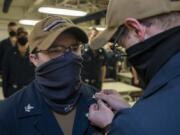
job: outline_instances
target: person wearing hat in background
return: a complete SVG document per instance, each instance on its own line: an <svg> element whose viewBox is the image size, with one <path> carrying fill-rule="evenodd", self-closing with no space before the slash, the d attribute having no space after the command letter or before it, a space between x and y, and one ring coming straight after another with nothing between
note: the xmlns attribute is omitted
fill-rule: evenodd
<svg viewBox="0 0 180 135"><path fill-rule="evenodd" d="M104 91L95 95L98 100L99 98L98 104L94 104L90 107L89 114L89 120L95 125L105 129L107 135L176 135L180 134L180 97L179 99L180 91L180 37L180 1L178 0L123 0L111 0L107 12L107 29L98 37L92 42L92 48L96 49L102 46L109 41L113 41L126 48L129 61L136 70L139 76L141 82L143 82L144 92L142 96L136 104L130 109L128 105L119 95L119 94L113 91Z"/></svg>
<svg viewBox="0 0 180 135"><path fill-rule="evenodd" d="M17 93L10 97L0 104L0 131L1 135L10 135L14 134L21 135L43 135L41 134L50 135L91 135L97 131L89 122L87 116L89 106L96 101L92 98L95 90L87 85L83 84L80 77L81 65L82 61L81 54L81 44L88 42L88 38L84 31L79 28L69 20L61 17L53 16L49 16L36 24L29 38L30 58L31 62L36 66L34 81Z"/></svg>
<svg viewBox="0 0 180 135"><path fill-rule="evenodd" d="M8 27L8 29L9 37L5 39L0 42L0 72L2 72L2 67L3 59L6 54L6 52L7 52L9 48L13 48L16 44L17 38L16 39L17 28L17 24L14 22L9 22Z"/></svg>
<svg viewBox="0 0 180 135"><path fill-rule="evenodd" d="M34 67L32 63L30 62L29 57L29 48L27 43L28 41L28 34L24 29L20 28L18 28L17 33L17 42L16 46L8 50L4 58L2 66L3 72L3 93L5 98L7 98L30 83L34 78Z"/></svg>
<svg viewBox="0 0 180 135"><path fill-rule="evenodd" d="M89 44L86 44L84 48L82 56L83 58L83 65L81 75L83 83L84 82L95 87L97 89L96 92L100 91L102 87L102 84L105 78L106 72L106 63L107 59L106 52L103 48L100 48L96 50L92 50L89 46ZM94 26L90 32L89 37L90 43L92 39L94 39L98 34L99 32Z"/></svg>

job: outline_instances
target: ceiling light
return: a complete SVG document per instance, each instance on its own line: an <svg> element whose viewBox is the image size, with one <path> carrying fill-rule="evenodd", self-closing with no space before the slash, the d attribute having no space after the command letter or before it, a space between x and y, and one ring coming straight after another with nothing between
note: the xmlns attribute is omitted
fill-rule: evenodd
<svg viewBox="0 0 180 135"><path fill-rule="evenodd" d="M41 7L37 10L41 13L52 14L60 15L69 16L83 16L87 15L87 12L75 10L67 9L58 8L48 7Z"/></svg>
<svg viewBox="0 0 180 135"><path fill-rule="evenodd" d="M103 31L107 28L104 27L95 27L98 31ZM94 27L91 27L89 28L90 30L94 28Z"/></svg>
<svg viewBox="0 0 180 135"><path fill-rule="evenodd" d="M21 20L20 19L19 23L25 25L32 25L32 26L39 22L38 20L23 20L25 19Z"/></svg>

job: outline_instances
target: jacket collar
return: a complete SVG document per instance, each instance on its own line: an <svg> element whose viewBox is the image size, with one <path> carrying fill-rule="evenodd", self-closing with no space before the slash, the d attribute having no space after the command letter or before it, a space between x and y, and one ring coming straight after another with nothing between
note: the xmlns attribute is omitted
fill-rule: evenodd
<svg viewBox="0 0 180 135"><path fill-rule="evenodd" d="M23 94L24 94L21 99L17 99L19 100L18 103L20 103L18 110L18 118L21 119L27 119L31 117L33 121L32 121L36 129L41 133L46 135L53 134L63 134L61 129L60 129L58 124L56 120L51 111L43 101L43 100L39 92L35 90L33 82L30 86L28 86ZM89 110L89 106L96 101L90 97L89 98L86 94L82 93L81 97L78 104L75 119L73 130L73 135L82 134L87 130L90 125L90 122L89 122L87 117L86 117Z"/></svg>
<svg viewBox="0 0 180 135"><path fill-rule="evenodd" d="M27 87L23 94L22 98L18 100L18 103L20 103L17 113L18 113L18 118L21 119L29 119L29 123L31 123L33 124L38 133L45 135L52 135L50 134L57 135L63 135L63 134L52 113L47 106L43 101L43 99L38 91L37 92L34 86L34 82Z"/></svg>
<svg viewBox="0 0 180 135"><path fill-rule="evenodd" d="M18 106L17 112L18 116L18 118L24 118L34 116L41 115L43 112L42 106L43 106L42 98L35 89L34 84L34 82L33 82L28 86L26 87L24 91L22 96L17 100L17 103L20 104L16 106Z"/></svg>
<svg viewBox="0 0 180 135"><path fill-rule="evenodd" d="M79 102L77 109L75 120L73 130L73 135L80 135L84 134L90 125L90 123L87 117L88 111L89 113L89 108L92 103L95 103L95 100L91 97L87 97L86 95L82 94L82 96Z"/></svg>
<svg viewBox="0 0 180 135"><path fill-rule="evenodd" d="M158 91L159 89L165 85L171 80L177 76L180 75L180 62L179 57L180 59L180 53L178 53L172 57L160 70L150 82L149 84L145 90L143 96L142 95L141 99L151 96L154 93Z"/></svg>

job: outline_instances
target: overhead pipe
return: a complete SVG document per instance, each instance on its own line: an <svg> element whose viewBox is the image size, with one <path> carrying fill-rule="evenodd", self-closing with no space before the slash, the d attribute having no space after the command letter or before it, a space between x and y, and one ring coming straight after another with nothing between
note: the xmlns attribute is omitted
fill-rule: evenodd
<svg viewBox="0 0 180 135"><path fill-rule="evenodd" d="M105 17L106 15L106 10L107 9L103 10L93 13L91 13L83 17L81 17L71 20L76 24L83 23L88 21L95 20L96 23L99 23L101 19Z"/></svg>
<svg viewBox="0 0 180 135"><path fill-rule="evenodd" d="M12 2L12 0L4 0L2 11L4 13L8 13L10 7Z"/></svg>

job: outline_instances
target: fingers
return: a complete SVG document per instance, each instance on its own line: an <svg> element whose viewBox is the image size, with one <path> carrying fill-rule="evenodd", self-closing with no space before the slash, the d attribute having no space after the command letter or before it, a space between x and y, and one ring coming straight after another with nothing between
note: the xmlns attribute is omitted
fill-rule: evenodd
<svg viewBox="0 0 180 135"><path fill-rule="evenodd" d="M97 104L92 104L89 108L89 113L92 113L97 110Z"/></svg>
<svg viewBox="0 0 180 135"><path fill-rule="evenodd" d="M95 95L97 99L98 99L108 102L109 100L109 99L108 95L107 95L103 93L96 93L96 95Z"/></svg>
<svg viewBox="0 0 180 135"><path fill-rule="evenodd" d="M98 100L97 102L99 109L100 110L106 108L107 108L107 107L103 101L102 100Z"/></svg>
<svg viewBox="0 0 180 135"><path fill-rule="evenodd" d="M91 122L93 119L93 115L95 114L97 106L96 104L92 104L89 108L89 111L88 118Z"/></svg>
<svg viewBox="0 0 180 135"><path fill-rule="evenodd" d="M120 94L115 90L103 90L102 92L107 95L114 94Z"/></svg>
<svg viewBox="0 0 180 135"><path fill-rule="evenodd" d="M106 89L101 91L105 94L111 94L115 91L111 89Z"/></svg>
<svg viewBox="0 0 180 135"><path fill-rule="evenodd" d="M101 100L99 100L98 99L97 104L92 104L89 109L89 114L92 114L96 112L105 108L108 108L105 103Z"/></svg>

